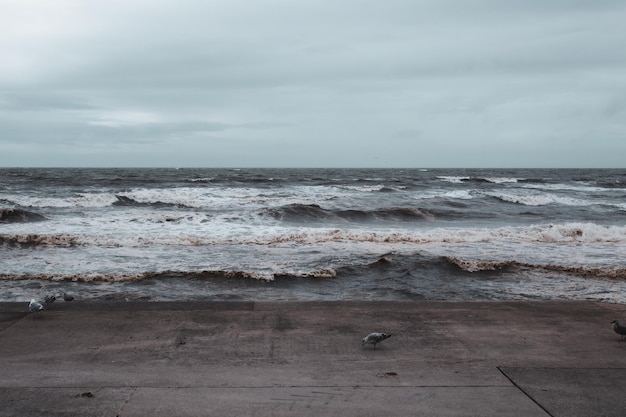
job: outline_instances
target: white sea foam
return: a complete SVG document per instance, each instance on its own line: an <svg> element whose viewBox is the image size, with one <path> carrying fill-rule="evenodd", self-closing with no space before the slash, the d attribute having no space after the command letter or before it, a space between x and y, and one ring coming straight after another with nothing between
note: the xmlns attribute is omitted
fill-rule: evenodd
<svg viewBox="0 0 626 417"><path fill-rule="evenodd" d="M137 202L146 204L155 203L162 203L190 207L203 207L210 206L212 200L206 189L202 188L184 187L161 189L137 189L126 192L117 193L118 195L133 199Z"/></svg>
<svg viewBox="0 0 626 417"><path fill-rule="evenodd" d="M24 195L0 195L0 199L6 200L23 207L59 208L100 208L109 206L114 203L117 199L114 194L108 193L82 193L67 197L44 197Z"/></svg>
<svg viewBox="0 0 626 417"><path fill-rule="evenodd" d="M457 184L458 184L470 179L472 177L464 176L437 176L437 178L443 181L452 183Z"/></svg>
<svg viewBox="0 0 626 417"><path fill-rule="evenodd" d="M489 182L497 184L512 183L518 183L522 179L507 177L486 177L483 179Z"/></svg>
<svg viewBox="0 0 626 417"><path fill-rule="evenodd" d="M592 193L607 192L615 192L616 190L611 189L602 187L594 186L587 183L581 182L576 183L571 183L567 184L563 183L529 183L521 184L521 188L538 189L556 191L575 191Z"/></svg>
<svg viewBox="0 0 626 417"><path fill-rule="evenodd" d="M31 195L16 195L0 194L0 200L6 200L23 207L58 208L103 208L111 206L118 201L117 196L129 198L140 204L152 204L161 203L193 208L228 208L239 207L243 204L261 207L268 204L281 205L298 203L311 204L345 196L346 191L362 192L379 191L383 186L350 186L345 188L326 186L293 186L289 189L262 189L251 187L180 187L163 189L159 188L139 188L117 192L78 193L64 197L43 197Z"/></svg>
<svg viewBox="0 0 626 417"><path fill-rule="evenodd" d="M548 194L539 194L521 195L509 194L500 192L498 193L487 193L487 194L506 202L514 203L519 204L530 206L541 206L555 203L559 200L557 196Z"/></svg>
<svg viewBox="0 0 626 417"><path fill-rule="evenodd" d="M569 206L583 206L595 204L597 203L593 201L569 197L563 197L555 194L545 193L523 193L519 191L514 192L510 191L502 191L498 192L487 192L486 194L506 202L530 206L543 206L551 204L557 204Z"/></svg>
<svg viewBox="0 0 626 417"><path fill-rule="evenodd" d="M363 192L374 192L379 191L385 188L385 184L379 184L375 185L344 185L337 187L341 190L349 190Z"/></svg>
<svg viewBox="0 0 626 417"><path fill-rule="evenodd" d="M447 199L470 200L482 196L482 194L477 192L474 190L461 190L432 189L428 190L422 190L412 191L406 194L412 199L417 201L421 200L425 200L442 198Z"/></svg>
<svg viewBox="0 0 626 417"><path fill-rule="evenodd" d="M206 219L205 215L196 213L177 220L168 220L167 216L151 216L140 225L109 226L109 230L96 233L77 227L47 228L47 234L32 228L31 233L19 234L2 233L0 239L7 243L59 246L144 247L153 245L166 246L272 245L287 244L317 244L335 242L368 242L382 244L406 243L415 244L443 243L514 242L575 243L626 243L626 226L609 226L587 223L546 224L529 226L490 228L427 228L404 231L393 229L368 230L301 227L263 226Z"/></svg>
<svg viewBox="0 0 626 417"><path fill-rule="evenodd" d="M517 183L524 178L506 177L478 177L477 179L486 181L491 183L498 184L513 183ZM473 178L469 176L438 176L437 178L444 181L456 184L465 182Z"/></svg>

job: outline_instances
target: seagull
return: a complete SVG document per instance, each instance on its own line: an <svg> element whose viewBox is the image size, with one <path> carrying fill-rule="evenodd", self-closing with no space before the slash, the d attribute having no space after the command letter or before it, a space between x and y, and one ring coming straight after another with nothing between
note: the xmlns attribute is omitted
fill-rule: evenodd
<svg viewBox="0 0 626 417"><path fill-rule="evenodd" d="M621 339L623 340L626 335L626 327L619 324L619 323L617 320L613 320L611 323L613 324L613 329L617 334L621 335Z"/></svg>
<svg viewBox="0 0 626 417"><path fill-rule="evenodd" d="M73 301L75 299L74 296L71 295L64 292L63 293L63 297L64 301L69 302L69 301Z"/></svg>
<svg viewBox="0 0 626 417"><path fill-rule="evenodd" d="M377 343L381 342L386 339L392 336L390 334L378 332L368 334L366 337L363 338L362 343L363 347L366 344L371 344L373 345L375 350L375 348Z"/></svg>
<svg viewBox="0 0 626 417"><path fill-rule="evenodd" d="M30 312L32 313L34 312L38 318L38 313L44 309L43 305L35 300L36 299L31 299L28 307Z"/></svg>
<svg viewBox="0 0 626 417"><path fill-rule="evenodd" d="M50 304L54 302L56 300L56 296L52 294L50 294L45 296L44 300L46 304Z"/></svg>

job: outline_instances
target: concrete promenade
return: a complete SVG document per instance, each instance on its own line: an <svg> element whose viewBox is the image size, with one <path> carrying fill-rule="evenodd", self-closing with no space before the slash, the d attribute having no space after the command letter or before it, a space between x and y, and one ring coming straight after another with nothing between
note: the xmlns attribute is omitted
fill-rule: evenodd
<svg viewBox="0 0 626 417"><path fill-rule="evenodd" d="M509 302L237 302L165 303L55 302L36 318L27 312L27 303L0 303L0 416L79 416L162 417L185 416L407 416L623 416L626 412L626 343L611 330L610 320L626 320L626 305L563 301ZM386 331L394 335L376 347L361 347L361 338L371 331Z"/></svg>

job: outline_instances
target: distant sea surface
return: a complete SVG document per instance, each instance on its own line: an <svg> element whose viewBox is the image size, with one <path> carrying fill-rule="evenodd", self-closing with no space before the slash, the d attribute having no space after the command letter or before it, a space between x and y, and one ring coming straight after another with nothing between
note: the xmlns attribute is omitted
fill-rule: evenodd
<svg viewBox="0 0 626 417"><path fill-rule="evenodd" d="M0 301L23 301L65 291L80 299L145 300L468 300L587 299L626 303L626 170L494 169L0 169Z"/></svg>

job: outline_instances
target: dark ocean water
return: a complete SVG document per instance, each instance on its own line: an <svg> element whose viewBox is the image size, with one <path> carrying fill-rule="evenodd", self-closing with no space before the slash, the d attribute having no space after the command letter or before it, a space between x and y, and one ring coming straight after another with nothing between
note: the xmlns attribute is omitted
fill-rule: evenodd
<svg viewBox="0 0 626 417"><path fill-rule="evenodd" d="M0 301L22 301L65 290L83 299L174 300L368 300L373 299L398 300L440 299L461 300L556 299L592 299L626 303L626 170L328 169L0 169Z"/></svg>

